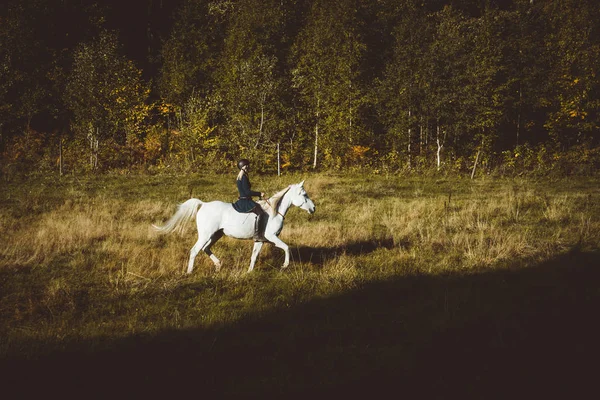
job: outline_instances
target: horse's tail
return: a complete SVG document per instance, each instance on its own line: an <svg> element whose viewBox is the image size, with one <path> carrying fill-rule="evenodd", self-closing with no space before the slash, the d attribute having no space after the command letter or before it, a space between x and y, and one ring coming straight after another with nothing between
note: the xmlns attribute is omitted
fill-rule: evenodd
<svg viewBox="0 0 600 400"><path fill-rule="evenodd" d="M202 204L204 204L200 199L192 198L179 205L175 214L162 226L151 225L157 232L165 234L174 232L175 231L182 234L186 223L194 218Z"/></svg>

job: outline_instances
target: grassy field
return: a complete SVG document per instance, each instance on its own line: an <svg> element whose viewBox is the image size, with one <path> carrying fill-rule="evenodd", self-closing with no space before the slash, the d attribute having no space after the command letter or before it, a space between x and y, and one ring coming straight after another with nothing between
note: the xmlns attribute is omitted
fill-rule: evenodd
<svg viewBox="0 0 600 400"><path fill-rule="evenodd" d="M199 254L193 274L184 274L189 251L197 236L192 223L184 235L159 236L150 225L163 222L190 196L202 199L232 201L237 197L233 176L132 176L64 177L0 183L0 378L5 388L26 397L37 392L93 393L92 397L158 395L189 391L209 398L233 396L373 395L390 389L399 394L417 393L422 397L464 397L493 398L573 395L589 386L595 370L584 366L599 357L597 318L600 301L600 178L541 179L447 178L320 174L313 175L253 176L253 188L270 194L306 178L305 187L318 208L313 215L292 207L280 237L290 246L293 261L287 270L282 271L283 251L265 245L253 274L246 274L253 242L223 238L212 249L224 264L219 273L205 254Z"/></svg>

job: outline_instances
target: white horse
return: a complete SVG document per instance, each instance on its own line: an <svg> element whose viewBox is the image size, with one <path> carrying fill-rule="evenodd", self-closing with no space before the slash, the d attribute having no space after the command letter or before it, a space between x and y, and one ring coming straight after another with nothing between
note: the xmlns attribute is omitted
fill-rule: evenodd
<svg viewBox="0 0 600 400"><path fill-rule="evenodd" d="M285 260L282 268L287 268L290 258L288 245L278 238L283 226L285 216L289 208L293 205L305 210L310 214L315 213L315 206L304 189L304 182L292 185L276 194L269 199L258 202L268 214L268 218L263 237L255 238L255 221L257 217L255 213L239 213L233 208L232 204L219 201L205 202L195 198L190 199L179 205L175 214L161 227L152 225L159 233L169 233L174 231L183 232L184 224L196 216L198 239L190 252L190 257L187 270L188 274L192 272L195 258L201 249L211 258L218 272L222 263L210 250L211 246L217 242L223 235L239 239L255 239L248 273L252 271L264 242L270 242L285 252Z"/></svg>

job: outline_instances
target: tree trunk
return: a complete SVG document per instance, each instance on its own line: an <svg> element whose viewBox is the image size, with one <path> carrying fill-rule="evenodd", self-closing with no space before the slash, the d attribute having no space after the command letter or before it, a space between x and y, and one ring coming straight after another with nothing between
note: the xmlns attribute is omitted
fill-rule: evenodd
<svg viewBox="0 0 600 400"><path fill-rule="evenodd" d="M281 174L280 165L281 165L280 160L280 143L277 143L277 168L278 176L282 175Z"/></svg>
<svg viewBox="0 0 600 400"><path fill-rule="evenodd" d="M436 134L437 150L437 161L436 159L437 168L438 172L441 166L441 151L443 147L443 141L444 140L440 141L440 127L438 122Z"/></svg>
<svg viewBox="0 0 600 400"><path fill-rule="evenodd" d="M518 112L517 119L516 140L516 145L519 145L519 139L521 127L522 99L522 91L521 82L519 82L519 93Z"/></svg>
<svg viewBox="0 0 600 400"><path fill-rule="evenodd" d="M419 156L423 155L422 154L423 140L423 130L422 117L420 118L419 129Z"/></svg>
<svg viewBox="0 0 600 400"><path fill-rule="evenodd" d="M255 149L258 148L263 131L264 123L264 101L261 105L261 115L260 119L258 137L254 147Z"/></svg>
<svg viewBox="0 0 600 400"><path fill-rule="evenodd" d="M63 177L63 140L64 139L60 138L59 145L59 176Z"/></svg>
<svg viewBox="0 0 600 400"><path fill-rule="evenodd" d="M411 111L409 108L408 113L408 144L407 148L408 156L408 166L410 170L412 168L412 164L411 145Z"/></svg>
<svg viewBox="0 0 600 400"><path fill-rule="evenodd" d="M314 152L313 169L316 169L317 165L318 146L319 132L319 123L320 109L319 111L320 104L320 100L317 100L316 122L315 127L315 135Z"/></svg>
<svg viewBox="0 0 600 400"><path fill-rule="evenodd" d="M476 159L472 170L471 179L473 179L475 174L476 168L478 161L480 153L481 150L478 150L476 157Z"/></svg>
<svg viewBox="0 0 600 400"><path fill-rule="evenodd" d="M96 170L98 165L98 160L99 142L98 137L99 133L99 129L97 126L96 130L96 134L91 133L90 137L91 159L90 157L91 166L92 170ZM92 127L92 132L93 132L93 128Z"/></svg>
<svg viewBox="0 0 600 400"><path fill-rule="evenodd" d="M315 169L317 165L318 144L319 132L319 127L318 120L315 126L315 135L314 152L313 169Z"/></svg>

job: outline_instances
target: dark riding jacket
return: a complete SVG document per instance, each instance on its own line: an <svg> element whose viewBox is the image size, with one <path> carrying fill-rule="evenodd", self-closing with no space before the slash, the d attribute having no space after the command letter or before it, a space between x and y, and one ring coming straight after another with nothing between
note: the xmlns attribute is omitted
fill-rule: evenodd
<svg viewBox="0 0 600 400"><path fill-rule="evenodd" d="M239 212L243 213L247 213L251 211L257 204L252 200L252 196L260 196L261 192L252 191L250 182L248 176L244 173L241 179L237 180L236 182L239 193L239 199L233 205L234 209Z"/></svg>

